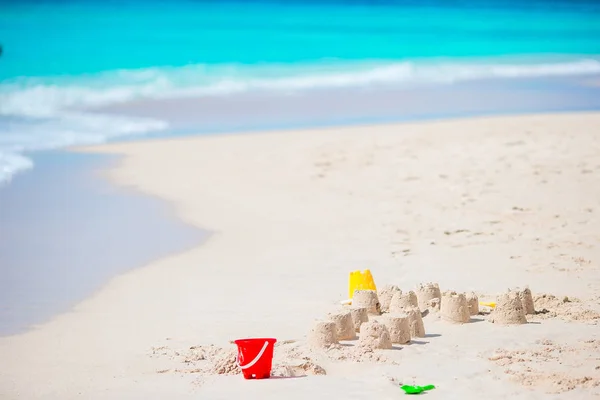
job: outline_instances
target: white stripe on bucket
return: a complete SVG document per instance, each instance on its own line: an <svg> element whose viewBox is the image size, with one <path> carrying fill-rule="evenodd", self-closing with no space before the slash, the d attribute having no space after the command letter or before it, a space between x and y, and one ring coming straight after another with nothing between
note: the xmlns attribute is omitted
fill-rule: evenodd
<svg viewBox="0 0 600 400"><path fill-rule="evenodd" d="M257 363L262 356L266 350L270 342L266 341L265 342L262 348L256 357L249 363L244 366L241 365L239 359L239 355L236 361L238 366L242 369L246 369L251 367Z"/></svg>

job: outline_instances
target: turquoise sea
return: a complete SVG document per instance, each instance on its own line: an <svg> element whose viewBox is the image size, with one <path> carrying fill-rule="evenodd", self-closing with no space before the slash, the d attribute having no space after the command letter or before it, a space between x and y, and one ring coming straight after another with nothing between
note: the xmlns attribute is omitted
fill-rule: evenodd
<svg viewBox="0 0 600 400"><path fill-rule="evenodd" d="M581 83L600 77L600 2L583 0L527 1L518 0L440 1L362 0L165 1L25 0L0 2L0 40L3 50L0 60L0 182L9 182L18 172L33 168L32 153L49 149L180 131L217 131L287 125L305 125L405 117L410 108L414 115L428 115L427 108L450 114L600 108L598 91ZM487 106L479 109L483 92Z"/></svg>

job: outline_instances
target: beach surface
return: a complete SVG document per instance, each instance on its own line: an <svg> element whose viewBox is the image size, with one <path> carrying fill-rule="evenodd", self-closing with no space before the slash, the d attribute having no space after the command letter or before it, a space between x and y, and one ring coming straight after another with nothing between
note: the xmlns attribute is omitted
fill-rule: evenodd
<svg viewBox="0 0 600 400"><path fill-rule="evenodd" d="M0 399L163 399L167 398L244 399L396 399L403 396L398 384L437 385L426 398L461 399L544 399L570 395L581 400L600 396L600 137L600 113L563 114L476 118L444 121L179 138L104 145L80 150L123 155L122 161L106 173L116 183L171 202L182 220L213 233L204 244L116 277L102 289L69 312L23 334L0 338ZM469 324L451 324L431 313L423 318L427 335L410 344L362 355L350 343L327 351L307 348L306 336L316 319L323 319L347 297L348 272L369 267L379 287L392 283L407 291L422 282L438 282L442 290L474 291L485 301L510 288L530 286L537 310L549 312L531 317L526 325L503 326L487 321L489 315L474 316ZM280 341L275 350L275 370L281 379L246 381L231 365L232 340L247 337L274 337Z"/></svg>

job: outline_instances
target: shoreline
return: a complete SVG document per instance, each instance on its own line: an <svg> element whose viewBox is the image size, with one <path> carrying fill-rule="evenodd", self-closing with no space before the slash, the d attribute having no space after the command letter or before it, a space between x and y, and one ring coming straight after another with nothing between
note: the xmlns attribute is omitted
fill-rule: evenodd
<svg viewBox="0 0 600 400"><path fill-rule="evenodd" d="M229 340L243 336L274 336L283 339L302 339L313 321L344 298L348 271L370 267L378 284L395 283L408 290L420 282L435 280L443 287L461 291L476 290L488 295L530 283L533 292L580 297L584 303L599 296L600 281L593 279L600 256L592 241L599 222L592 207L597 189L589 181L600 172L593 158L599 147L600 112L571 113L469 118L445 121L341 127L147 140L74 149L86 152L120 154L119 162L106 173L113 182L171 202L179 219L215 232L203 245L121 275L75 308L33 331L0 340L0 356L19 361L8 367L0 366L0 395L4 389L10 399L26 393L69 398L78 392L97 399L123 392L132 398L160 398L170 392L184 399L202 394L240 396L247 388L241 377L217 377L200 387L193 385L194 374L155 374L176 362L147 356L150 349L162 346L184 348L198 344L227 345ZM446 373L463 350L470 357L513 340L507 331L485 323L462 327L471 339L460 351L443 347L462 342L457 328L434 322L429 327L443 338L440 342L429 341L424 350L405 349L408 362L399 367L405 376L412 376L406 365L412 362L420 373L426 375L428 354L434 355ZM353 373L332 367L332 376L298 379L290 398L302 398L318 383L325 392L346 395L351 388L364 395L373 391L398 396L398 389L381 389L381 375L390 371L379 365L368 374L358 365ZM449 378L428 372L446 391L454 378L458 379L457 396L478 398L469 388L473 376L494 387L488 398L546 398L540 392L522 392L520 385L502 385L488 376L488 362L479 360L469 373L461 363ZM543 323L545 337L568 342L575 321ZM276 398L267 383L257 387L251 398ZM535 324L527 327L523 344L530 347L537 338ZM597 337L593 326L576 325L580 335ZM560 259L564 251L591 263ZM40 383L31 375L48 375L48 382ZM566 222L567 231L583 244L578 244L562 231ZM275 382L270 387L283 390L286 382ZM566 272L581 279L565 281ZM494 369L494 376L504 382L500 371ZM448 391L430 394L444 398ZM48 349L49 339L58 344ZM52 362L63 357L61 366Z"/></svg>
<svg viewBox="0 0 600 400"><path fill-rule="evenodd" d="M48 151L35 155L34 160L40 166L0 190L0 223L3 239L0 245L0 263L2 267L0 285L0 337L24 333L52 320L54 316L69 312L75 305L99 291L115 277L126 271L140 267L154 260L203 242L208 233L186 224L175 216L171 204L164 204L159 198L147 196L115 185L102 175L104 171L113 167L117 161L115 156L59 151ZM160 232L159 236L151 234L152 230Z"/></svg>

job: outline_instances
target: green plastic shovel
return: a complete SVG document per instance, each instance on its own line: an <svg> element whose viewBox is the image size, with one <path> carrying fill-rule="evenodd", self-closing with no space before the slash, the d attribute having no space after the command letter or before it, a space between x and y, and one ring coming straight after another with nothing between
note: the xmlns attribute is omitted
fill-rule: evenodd
<svg viewBox="0 0 600 400"><path fill-rule="evenodd" d="M405 391L406 394L419 394L425 391L427 391L435 388L435 385L417 386L404 385L400 387L402 388L401 389Z"/></svg>

